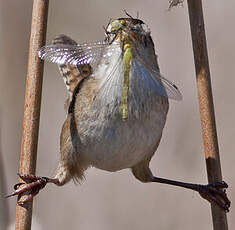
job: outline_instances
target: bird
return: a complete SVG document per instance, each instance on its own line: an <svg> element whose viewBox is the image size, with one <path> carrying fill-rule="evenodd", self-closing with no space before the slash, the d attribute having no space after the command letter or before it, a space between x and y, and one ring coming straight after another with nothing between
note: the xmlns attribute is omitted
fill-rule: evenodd
<svg viewBox="0 0 235 230"><path fill-rule="evenodd" d="M182 96L176 85L172 83L161 75L157 56L149 27L139 18L134 18L126 13L127 17L111 20L105 28L105 39L97 42L78 44L67 35L59 35L49 45L42 47L39 51L39 57L44 60L57 63L69 93L66 103L67 116L62 128L60 139L60 161L53 178L24 174L18 174L22 181L14 186L15 191L6 197L19 195L18 204L22 205L31 201L35 195L49 183L61 186L72 180L80 182L85 178L84 173L90 167L112 172L129 168L136 179L144 183L163 183L196 191L206 200L217 205L225 211L229 211L230 202L226 194L227 184L223 181L205 185L188 183L161 178L154 176L149 166L150 162L160 143L169 108L169 99L181 100Z"/></svg>

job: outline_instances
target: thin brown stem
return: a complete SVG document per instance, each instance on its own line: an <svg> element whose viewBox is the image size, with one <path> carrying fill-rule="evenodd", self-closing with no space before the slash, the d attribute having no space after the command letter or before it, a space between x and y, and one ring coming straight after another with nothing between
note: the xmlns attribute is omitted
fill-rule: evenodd
<svg viewBox="0 0 235 230"><path fill-rule="evenodd" d="M43 73L43 62L38 58L37 54L38 50L45 44L46 33L47 19L49 0L34 0L33 3L32 19L30 41L28 63L28 67L26 81L25 106L24 109L24 119L21 151L20 166L19 173L33 174L35 173L37 153L38 134L39 128L40 111L41 99L42 81ZM16 230L31 230L32 208L32 202L30 202L23 206L17 205L16 210ZM18 182L22 182L21 180Z"/></svg>
<svg viewBox="0 0 235 230"><path fill-rule="evenodd" d="M222 176L218 144L216 127L214 109L210 76L209 60L208 59L207 46L204 23L202 4L201 0L188 0L188 7L190 23L194 56L198 94L200 108L200 112L202 131L207 170L209 184L217 181L222 181ZM226 213L215 205L213 204L211 205L214 230L228 230L227 220Z"/></svg>

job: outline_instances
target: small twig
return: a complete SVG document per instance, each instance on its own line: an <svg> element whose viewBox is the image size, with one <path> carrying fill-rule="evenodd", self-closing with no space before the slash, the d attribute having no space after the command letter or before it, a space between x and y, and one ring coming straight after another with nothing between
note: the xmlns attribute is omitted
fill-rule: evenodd
<svg viewBox="0 0 235 230"><path fill-rule="evenodd" d="M183 4L184 0L170 0L169 2L169 6L168 10L171 10L172 7L179 6L177 5L183 6Z"/></svg>

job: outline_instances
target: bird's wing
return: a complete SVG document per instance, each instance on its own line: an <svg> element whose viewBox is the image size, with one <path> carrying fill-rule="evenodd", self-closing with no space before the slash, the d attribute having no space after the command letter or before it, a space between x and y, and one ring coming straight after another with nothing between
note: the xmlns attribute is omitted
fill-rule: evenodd
<svg viewBox="0 0 235 230"><path fill-rule="evenodd" d="M69 95L68 99L66 100L65 107L66 111L68 109L73 97L74 92L79 83L82 79L91 75L92 73L92 68L90 64L83 64L73 65L65 63L61 64L58 64L59 70L61 74L63 77L64 82L68 91ZM52 44L54 47L58 47L66 45L77 46L77 43L69 37L65 35L59 35L53 39Z"/></svg>

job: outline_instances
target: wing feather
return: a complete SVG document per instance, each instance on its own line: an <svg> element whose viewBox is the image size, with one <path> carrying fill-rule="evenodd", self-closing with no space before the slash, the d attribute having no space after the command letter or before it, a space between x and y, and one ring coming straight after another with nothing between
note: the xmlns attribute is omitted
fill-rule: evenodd
<svg viewBox="0 0 235 230"><path fill-rule="evenodd" d="M90 76L92 73L92 69L90 65L89 64L73 65L69 64L65 63L67 64L58 64L59 70L61 74L63 77L64 82L68 91L69 95L65 103L65 109L67 110L69 107L71 102L76 88L83 78ZM52 45L57 46L66 45L77 46L77 43L69 37L65 35L62 34L55 37L52 42Z"/></svg>

